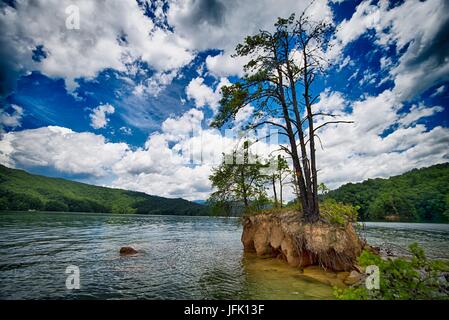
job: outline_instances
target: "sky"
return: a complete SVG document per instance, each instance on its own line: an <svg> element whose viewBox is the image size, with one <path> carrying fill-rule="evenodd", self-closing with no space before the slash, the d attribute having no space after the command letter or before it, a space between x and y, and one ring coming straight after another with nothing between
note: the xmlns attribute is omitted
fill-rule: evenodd
<svg viewBox="0 0 449 320"><path fill-rule="evenodd" d="M313 2L293 0L185 0L181 1L111 0L39 0L32 1L10 0L0 2L0 164L38 174L70 179L93 184L135 190L166 197L205 200L212 190L208 177L217 162L217 155L230 150L240 140L208 126L219 108L220 88L242 77L245 59L231 57L237 44L260 29L271 30L277 17L287 17L294 12L299 14L309 5L308 12L316 20L325 19L336 27L331 46L325 53L331 64L312 90L320 96L313 108L339 114L354 121L352 125L338 124L324 128L320 135L321 146L317 151L320 180L333 189L347 182L358 182L369 178L388 177L413 169L449 161L449 0L367 1L317 0ZM251 105L238 112L233 126L241 129L252 110ZM267 153L273 148L269 141L260 141L260 151Z"/></svg>

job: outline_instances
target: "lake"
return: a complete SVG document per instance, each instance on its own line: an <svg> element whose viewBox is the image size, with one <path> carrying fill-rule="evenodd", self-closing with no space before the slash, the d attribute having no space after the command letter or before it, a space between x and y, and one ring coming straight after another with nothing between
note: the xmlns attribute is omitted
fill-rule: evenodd
<svg viewBox="0 0 449 320"><path fill-rule="evenodd" d="M237 218L129 215L61 213L5 213L0 213L0 299L332 299L332 285L316 280L327 275L297 270L280 261L258 258L251 255L244 255L240 239L242 228ZM392 249L400 251L415 240L424 247L430 256L449 259L449 225L438 224L390 223L367 223L364 232L368 242L376 245L389 243ZM66 288L66 268L70 265L78 266L80 271L80 290L70 290ZM127 245L135 247L140 253L132 256L120 256L119 248Z"/></svg>

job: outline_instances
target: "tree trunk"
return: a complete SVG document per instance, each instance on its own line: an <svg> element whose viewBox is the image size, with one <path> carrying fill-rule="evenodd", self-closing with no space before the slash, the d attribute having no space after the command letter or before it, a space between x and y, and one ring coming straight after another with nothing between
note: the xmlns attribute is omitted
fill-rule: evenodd
<svg viewBox="0 0 449 320"><path fill-rule="evenodd" d="M246 210L249 206L248 198L247 194L247 190L245 182L244 170L242 168L241 175L242 191L244 203L245 208ZM244 168L244 165L243 166Z"/></svg>
<svg viewBox="0 0 449 320"><path fill-rule="evenodd" d="M273 174L272 177L272 183L274 195L275 207L278 207L277 193L276 190L276 183L275 174Z"/></svg>
<svg viewBox="0 0 449 320"><path fill-rule="evenodd" d="M286 123L287 133L289 139L289 143L291 148L291 155L300 193L300 200L304 211L304 215L309 211L309 207L305 182L299 158L295 135L293 130L291 121L284 93L283 76L279 66L277 69L279 79L279 83L278 90L283 113L283 116ZM274 52L275 57L277 58L276 52Z"/></svg>
<svg viewBox="0 0 449 320"><path fill-rule="evenodd" d="M282 180L280 179L279 193L280 197L280 208L284 207L283 206L283 189Z"/></svg>
<svg viewBox="0 0 449 320"><path fill-rule="evenodd" d="M309 215L305 215L306 221L311 222L315 222L319 220L319 214L318 195L317 176L315 151L314 134L314 128L312 112L311 105L309 97L309 89L310 81L308 70L308 65L306 49L304 48L303 52L304 70L304 95L305 103L307 111L307 116L309 127L309 143L310 147L311 169L311 190L309 190L309 198L310 210L308 214Z"/></svg>

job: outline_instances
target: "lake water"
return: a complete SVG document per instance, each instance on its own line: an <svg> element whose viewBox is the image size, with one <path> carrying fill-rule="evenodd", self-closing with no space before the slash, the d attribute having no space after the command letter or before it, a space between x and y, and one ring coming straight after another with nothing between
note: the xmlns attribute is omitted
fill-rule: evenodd
<svg viewBox="0 0 449 320"><path fill-rule="evenodd" d="M315 271L302 272L289 266L282 262L269 259L260 259L251 255L244 255L240 239L242 229L238 219L232 218L125 215L92 214L33 213L0 213L0 299L251 299L332 299L332 286L316 279L322 277L325 281L327 276ZM368 223L365 231L368 241L374 244L393 243L395 248L403 248L414 241L423 245L431 256L449 258L449 225L392 223ZM79 266L81 289L68 291L65 284L66 278L65 270L68 265ZM118 250L124 245L131 245L139 251L136 256L120 256Z"/></svg>

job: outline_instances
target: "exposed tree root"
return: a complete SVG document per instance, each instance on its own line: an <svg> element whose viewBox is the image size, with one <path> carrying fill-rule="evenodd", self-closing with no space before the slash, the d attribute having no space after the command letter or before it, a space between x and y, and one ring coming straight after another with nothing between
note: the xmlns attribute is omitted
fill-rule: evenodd
<svg viewBox="0 0 449 320"><path fill-rule="evenodd" d="M278 213L265 213L247 217L244 221L244 228L242 236L242 241L245 251L255 252L260 256L271 256L285 260L291 265L297 267L304 267L317 264L325 269L336 271L349 271L354 269L358 257L362 250L363 244L350 223L344 227L327 223L322 221L310 224L301 221L297 212L289 211Z"/></svg>

